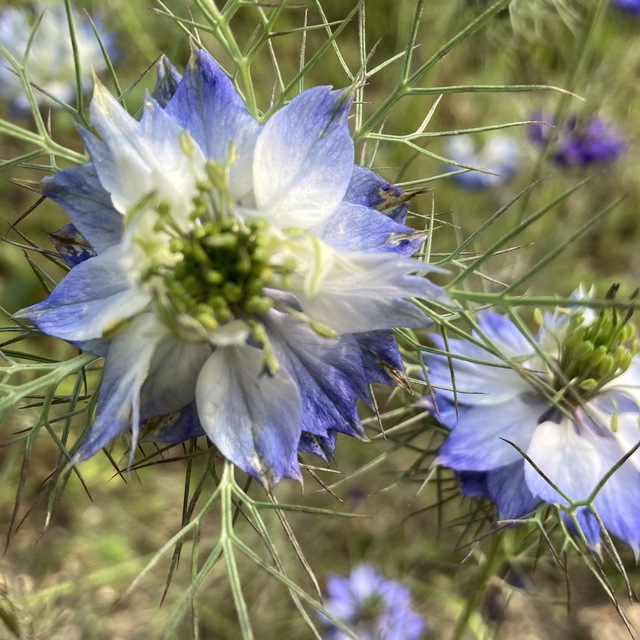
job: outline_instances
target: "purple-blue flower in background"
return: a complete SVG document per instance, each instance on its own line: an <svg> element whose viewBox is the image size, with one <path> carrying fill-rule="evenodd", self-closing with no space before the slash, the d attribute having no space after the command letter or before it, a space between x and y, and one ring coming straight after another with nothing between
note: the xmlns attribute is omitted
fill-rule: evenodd
<svg viewBox="0 0 640 640"><path fill-rule="evenodd" d="M465 188L472 189L484 189L496 186L508 180L517 172L520 162L520 153L517 142L513 138L499 134L495 134L480 147L471 135L459 135L447 138L445 145L445 154L452 160L462 166L452 165L447 166L450 172L458 172L451 177ZM484 171L470 170L459 173L465 167L473 167Z"/></svg>
<svg viewBox="0 0 640 640"><path fill-rule="evenodd" d="M412 610L412 601L409 589L397 581L387 579L372 567L367 565L361 565L353 569L349 577L334 575L327 580L327 589L328 599L325 605L327 612L352 629L360 640L421 640L428 626L421 616ZM336 627L326 618L322 617L323 622L327 625L326 640L347 640L351 638Z"/></svg>
<svg viewBox="0 0 640 640"><path fill-rule="evenodd" d="M570 115L556 134L556 138L552 141L551 156L558 165L569 167L578 167L610 162L616 159L626 150L627 144L619 130L611 123L601 118L583 119ZM536 114L531 119L539 122L530 125L529 135L532 141L539 145L546 145L553 133L553 119L545 116Z"/></svg>
<svg viewBox="0 0 640 640"><path fill-rule="evenodd" d="M0 12L0 44L21 64L29 46L28 56L25 67L31 83L62 102L71 102L77 93L76 72L66 10L62 3L58 6L36 4L32 10L8 7ZM100 73L108 67L98 39L89 20L81 12L72 11L76 41L81 68L81 82L86 88L92 84L92 72ZM15 110L21 112L28 111L29 105L20 79L12 69L8 60L0 52L0 98L10 101ZM114 37L103 29L99 21L93 20L103 45L113 59L117 54ZM38 103L56 107L57 103L36 88L33 96ZM32 40L31 36L40 15L41 19Z"/></svg>
<svg viewBox="0 0 640 640"><path fill-rule="evenodd" d="M612 0L612 4L617 7L623 10L640 15L640 0Z"/></svg>
<svg viewBox="0 0 640 640"><path fill-rule="evenodd" d="M427 353L428 379L435 399L434 416L451 431L440 450L435 463L455 470L465 496L489 498L496 504L500 519L517 519L534 510L541 502L564 505L593 498L593 511L587 506L575 506L577 521L590 545L597 549L602 533L594 510L609 533L630 545L637 554L640 549L640 452L634 451L640 440L640 363L633 328L623 313L609 308L596 312L578 305L546 314L533 345L510 319L489 310L478 313L479 332L474 332L473 340L452 338L445 343L440 335L431 336L440 353ZM574 521L564 512L563 519L575 530Z"/></svg>
<svg viewBox="0 0 640 640"><path fill-rule="evenodd" d="M347 124L351 93L318 86L297 96L262 125L249 112L227 75L205 51L196 51L182 78L166 60L161 63L156 98L147 96L140 122L129 115L104 87L97 84L89 113L97 135L81 129L92 163L62 171L42 181L42 192L61 206L73 222L53 236L71 270L45 301L19 312L44 332L106 357L95 422L73 459L83 461L130 428L134 445L139 439L174 442L205 434L228 460L269 486L285 477L300 478L298 451L331 455L337 433L362 436L356 403L369 400L369 382L390 383L401 361L391 328L428 326L428 319L409 299L443 297L442 290L417 273L432 270L426 263L410 257L422 242L421 235L404 224L407 202L401 191L368 169L354 166L354 147Z"/></svg>

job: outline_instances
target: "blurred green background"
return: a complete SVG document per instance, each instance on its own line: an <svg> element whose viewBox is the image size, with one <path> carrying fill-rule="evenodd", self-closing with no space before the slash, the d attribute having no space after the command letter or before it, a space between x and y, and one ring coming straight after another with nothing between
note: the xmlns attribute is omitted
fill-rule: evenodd
<svg viewBox="0 0 640 640"><path fill-rule="evenodd" d="M598 2L574 0L516 2L436 64L419 86L541 84L563 87L580 97L567 97L555 91L477 93L469 91L443 95L417 145L427 153L417 153L404 144L360 140L357 153L390 181L430 188L411 202L418 226L423 216L436 221L431 240L431 262L443 258L534 180L537 185L472 242L469 255L482 254L523 220L589 176L590 181L509 242L507 254L493 256L483 266L483 277L470 278L465 287L493 292L521 277L618 198L623 201L518 288L517 293L566 297L581 282L603 294L613 281L629 293L639 283L638 171L640 20L610 7L585 46L584 36ZM501 564L479 583L479 567L491 542L472 543L490 524L491 508L458 499L452 481L444 475L424 486L426 462L418 460L437 443L429 431L396 450L412 425L428 422L418 408L384 422L386 437L374 418L367 427L374 442L363 443L340 438L332 473L316 472L325 484L341 481L329 493L310 475L303 488L285 481L275 492L282 501L320 506L363 516L356 519L294 513L288 516L306 557L322 586L327 576L366 561L412 587L418 611L431 623L431 637L448 638L467 601L472 614L465 637L590 637L594 627L580 612L607 602L603 590L578 558L569 558L569 579L544 549L536 535L514 530L502 540ZM121 594L159 548L181 527L186 463L181 460L118 476L104 455L82 464L81 472L91 496L73 476L48 521L47 481L56 464L57 448L42 431L27 459L21 443L0 448L0 520L12 534L0 566L0 610L18 621L24 638L117 640L159 637L190 582L188 542L162 605L171 550L123 601ZM526 125L507 129L521 148L521 166L514 179L483 191L467 191L450 177L432 178L444 173L444 152L442 132L527 121L535 113L555 113L562 105L564 113L598 114L615 123L627 140L627 151L616 162L585 168L560 168L542 157L542 149L530 143ZM120 54L115 68L132 112L155 83L155 69L141 75L164 52L181 71L189 58L189 40L160 4L116 0L72 3L100 17L116 35ZM36 195L10 181L42 178L35 170L13 168L3 171L0 198L7 241L0 248L1 306L10 313L46 295L20 247L22 234L41 247L52 248L46 235L66 223L65 215L49 202L42 203L15 227L11 226L38 200ZM307 61L327 43L327 22L334 30L357 5L351 0L323 0L324 17L312 1L285 2L251 68L259 109L267 111L277 86L274 58L286 84L297 74L302 48ZM257 639L297 640L312 637L283 588L247 560L240 568ZM404 50L414 18L416 0L367 0L363 3L370 70ZM202 638L230 640L240 637L225 569L217 565L200 586L197 622L187 612L174 637L192 638L194 623ZM489 5L480 0L432 0L423 4L414 63L419 66ZM416 130L439 98L435 95L402 98L383 121L384 133L404 136ZM398 59L367 80L363 116L374 113L397 83L403 61ZM304 88L319 84L346 86L351 81L331 45L304 78ZM230 24L241 46L255 41L259 12L274 12L274 5L247 2ZM335 41L345 65L355 73L360 65L357 14ZM307 590L313 589L274 515L266 516L285 564ZM67 113L51 112L51 129L56 140L81 152L82 144ZM215 509L201 527L201 558L214 544L219 525ZM72 356L72 349L43 337L31 345L54 359ZM30 425L30 411L21 411L3 424L3 441ZM202 44L233 74L234 66L213 36L200 30ZM184 20L204 21L196 6L175 0L163 5ZM415 398L380 390L379 410L413 404ZM19 142L5 136L0 140L3 161L25 152ZM30 257L57 281L63 272L29 250ZM260 547L256 534L240 518L243 539ZM19 509L11 521L21 473L25 480ZM526 586L524 603L515 598L514 584ZM16 121L8 105L0 105L0 117ZM611 607L599 617L619 627ZM623 581L614 575L614 586L624 598ZM569 624L560 620L570 601ZM303 35L303 25L320 25ZM164 457L181 456L181 447Z"/></svg>

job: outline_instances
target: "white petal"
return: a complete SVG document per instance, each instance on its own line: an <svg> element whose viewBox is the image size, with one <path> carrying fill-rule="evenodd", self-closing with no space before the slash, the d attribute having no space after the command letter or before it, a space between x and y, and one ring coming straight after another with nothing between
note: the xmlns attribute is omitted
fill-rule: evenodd
<svg viewBox="0 0 640 640"><path fill-rule="evenodd" d="M565 418L559 423L549 421L541 423L534 432L527 454L531 460L549 480L554 484L572 501L586 500L608 469L599 446L603 444L604 438L598 438L588 430L578 429L569 419ZM526 461L525 466L525 478L532 493L549 503L568 504L539 473Z"/></svg>
<svg viewBox="0 0 640 640"><path fill-rule="evenodd" d="M622 451L626 454L637 446L640 441L640 416L636 413L621 414L614 418L615 427L613 430L613 434L617 441ZM640 446L632 455L630 459L640 472Z"/></svg>
<svg viewBox="0 0 640 640"><path fill-rule="evenodd" d="M135 448L140 420L140 390L147 376L151 359L158 343L168 331L160 324L151 312L139 316L133 321L126 331L111 342L107 355L97 408L98 417L73 459L77 462L89 458L119 435L131 428L133 436L132 453Z"/></svg>
<svg viewBox="0 0 640 640"><path fill-rule="evenodd" d="M290 289L295 295L306 314L315 320L326 324L339 333L364 332L397 327L426 327L430 323L418 308L404 300L411 297L430 298L439 296L441 291L425 278L406 274L429 268L418 261L392 254L350 253L340 253L321 243L314 243L307 256L309 262L305 268L304 264L295 275L298 279ZM305 259L299 254L299 264Z"/></svg>
<svg viewBox="0 0 640 640"><path fill-rule="evenodd" d="M610 436L602 437L587 428L578 429L567 419L560 424L547 422L540 425L533 438L528 453L530 457L547 477L554 484L572 501L586 500L606 475L619 464L624 454L616 439ZM610 533L631 545L637 555L640 542L640 475L636 466L629 460L616 469L599 491L593 502L593 507ZM525 478L532 493L549 503L568 504L531 465L526 463Z"/></svg>
<svg viewBox="0 0 640 640"><path fill-rule="evenodd" d="M331 92L329 87L316 87L301 94L279 111L266 123L257 140L253 163L255 199L258 208L265 211L284 228L293 227L305 229L320 224L331 215L342 200L350 181L353 170L354 150L347 124L347 116L351 101L345 93Z"/></svg>
<svg viewBox="0 0 640 640"><path fill-rule="evenodd" d="M602 389L605 390L614 390L623 393L631 399L640 409L640 358L636 356L627 370L613 380Z"/></svg>
<svg viewBox="0 0 640 640"><path fill-rule="evenodd" d="M208 332L209 340L214 344L220 346L224 346L243 345L246 341L250 334L251 330L248 324L243 320L234 320Z"/></svg>
<svg viewBox="0 0 640 640"><path fill-rule="evenodd" d="M153 99L147 97L141 123L132 118L103 86L97 83L91 106L92 122L103 138L101 142L85 134L85 141L90 151L100 182L111 195L115 208L124 213L139 204L144 198L152 193L157 194L158 199L169 203L173 215L182 220L192 209L191 199L196 194L195 183L203 174L204 157L201 150L192 140L192 158L185 153L180 142L182 128L165 113Z"/></svg>

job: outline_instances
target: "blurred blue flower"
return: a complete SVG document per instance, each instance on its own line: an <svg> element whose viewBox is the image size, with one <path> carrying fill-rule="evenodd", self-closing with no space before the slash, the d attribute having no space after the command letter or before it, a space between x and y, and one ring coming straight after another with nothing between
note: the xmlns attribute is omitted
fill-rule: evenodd
<svg viewBox="0 0 640 640"><path fill-rule="evenodd" d="M469 135L460 135L447 138L445 142L445 153L449 158L463 167L452 165L447 166L450 172L459 171L465 167L473 167L482 169L488 173L475 170L471 170L453 175L453 179L466 188L471 189L483 189L493 187L504 182L513 176L519 168L520 154L517 143L513 138L499 134L490 137L483 146L479 147L473 137Z"/></svg>
<svg viewBox="0 0 640 640"><path fill-rule="evenodd" d="M31 83L62 102L71 102L76 94L76 75L67 16L64 5L60 4L56 6L37 4L31 9L6 8L0 12L0 43L20 64L23 60L30 41L26 70ZM92 82L92 70L99 73L107 67L99 42L86 15L72 11L76 32L76 40L81 67L81 78L83 86L88 87ZM10 101L16 111L23 112L30 108L20 79L14 72L8 60L0 52L0 98ZM99 21L94 21L103 44L112 57L116 56L114 37L102 29ZM56 107L56 103L36 88L33 95L38 103ZM40 15L41 20L31 43L30 38Z"/></svg>
<svg viewBox="0 0 640 640"><path fill-rule="evenodd" d="M438 455L435 463L455 470L465 496L490 498L497 505L499 519L515 519L526 515L543 502L562 505L588 499L610 471L619 465L591 503L608 532L631 546L637 554L640 549L640 452L631 453L640 441L640 362L631 324L610 308L597 313L579 306L546 314L532 345L511 320L491 311L480 312L477 319L480 331L473 334L473 339L449 339L446 344L438 334L431 337L437 348L450 354L427 353L428 377L435 398L434 417L451 430ZM602 533L593 511L582 505L576 510L577 520L590 545L597 549ZM563 519L574 529L573 523L565 512ZM526 460L514 445L526 454Z"/></svg>
<svg viewBox="0 0 640 640"><path fill-rule="evenodd" d="M412 610L411 595L407 587L396 581L387 579L373 568L367 565L362 565L354 568L349 577L334 575L327 580L328 599L325 605L326 611L352 629L360 640L418 640L424 636L427 626L423 618ZM329 620L322 616L327 628L326 640L349 640L350 637L331 624Z"/></svg>
<svg viewBox="0 0 640 640"><path fill-rule="evenodd" d="M619 157L625 150L627 145L619 130L612 124L601 118L595 118L588 120L582 120L574 115L566 119L552 144L551 156L556 163L562 166L585 166L597 163L604 163L612 161ZM530 126L530 139L537 144L546 145L553 131L553 119L537 114L530 119L540 121Z"/></svg>
<svg viewBox="0 0 640 640"><path fill-rule="evenodd" d="M617 7L624 10L640 15L640 0L612 0L612 4Z"/></svg>
<svg viewBox="0 0 640 640"><path fill-rule="evenodd" d="M95 423L73 459L80 462L131 428L134 444L141 439L172 442L206 434L225 457L269 486L285 477L300 478L298 451L331 456L337 432L362 437L357 401L370 402L369 382L391 383L402 363L391 329L398 326L421 327L430 322L407 298L443 297L442 290L416 274L432 268L410 257L422 242L421 235L405 225L406 195L368 169L354 166L354 148L347 122L351 101L350 92L321 87L307 90L260 125L248 111L227 75L205 51L197 51L182 78L165 59L161 64L156 99L147 95L141 120L137 121L98 83L89 112L98 136L81 128L92 162L45 178L41 191L64 209L74 223L53 235L62 256L73 268L45 301L19 312L43 331L106 358Z"/></svg>

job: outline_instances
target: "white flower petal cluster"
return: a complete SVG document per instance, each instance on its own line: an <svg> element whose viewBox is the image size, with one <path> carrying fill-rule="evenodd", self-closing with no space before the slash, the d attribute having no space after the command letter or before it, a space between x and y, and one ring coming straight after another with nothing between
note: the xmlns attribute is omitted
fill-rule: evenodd
<svg viewBox="0 0 640 640"><path fill-rule="evenodd" d="M57 104L46 96L46 93L63 102L71 102L76 94L76 71L66 10L62 4L50 5L41 3L35 5L32 10L9 7L0 11L0 43L19 64L26 60L26 68L29 80L35 86L34 97L38 103L53 106ZM81 83L87 87L91 86L92 72L101 73L107 66L100 44L87 17L74 11L72 17L74 22L78 57L81 63ZM0 52L0 99L9 100L17 111L28 111L29 105L20 79L14 72L8 60ZM100 23L96 22L104 46L113 58L116 54L113 37L100 28Z"/></svg>

